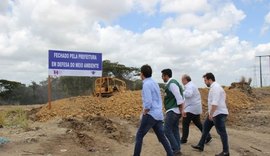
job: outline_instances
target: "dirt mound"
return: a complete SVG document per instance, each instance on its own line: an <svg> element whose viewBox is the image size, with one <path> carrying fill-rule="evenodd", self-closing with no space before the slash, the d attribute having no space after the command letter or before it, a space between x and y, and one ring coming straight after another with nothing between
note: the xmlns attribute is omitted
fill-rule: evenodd
<svg viewBox="0 0 270 156"><path fill-rule="evenodd" d="M92 152L96 151L96 150L95 146L96 147L94 138L89 136L86 134L75 131L75 132L70 133L69 132L70 136L76 144L90 152Z"/></svg>
<svg viewBox="0 0 270 156"><path fill-rule="evenodd" d="M128 91L126 92L117 94L113 96L108 98L104 98L88 96L75 97L59 100L52 102L52 109L48 110L46 106L43 107L35 116L41 121L45 121L58 116L63 118L67 118L74 117L81 118L97 116L106 117L118 117L122 119L134 120L135 119L137 120L142 110L141 105L142 105L141 98L141 91ZM237 115L237 112L242 111L251 107L252 107L252 103L255 99L247 96L246 94L238 90L225 88L227 99L228 108L230 113L229 118L228 116L229 121L233 121ZM199 89L201 93L204 113L207 111L207 101L208 93L209 89L203 88L204 89ZM91 122L95 122L93 118Z"/></svg>
<svg viewBox="0 0 270 156"><path fill-rule="evenodd" d="M32 110L26 111L27 115L27 118L33 121L37 121L37 117L36 116L37 112L39 112L42 107L39 107L35 108L30 109Z"/></svg>
<svg viewBox="0 0 270 156"><path fill-rule="evenodd" d="M254 102L254 99L250 97L249 97L244 93L236 89L232 89L224 88L224 91L225 89L227 100L226 98L227 106L229 111L229 115L228 118L229 122L234 122L238 115L237 112L243 111L253 107L252 103ZM208 93L209 89L205 88L201 89L201 88L199 89L202 97L203 111L204 112L208 111L207 110L207 105ZM205 118L205 115L204 116Z"/></svg>
<svg viewBox="0 0 270 156"><path fill-rule="evenodd" d="M240 81L239 82L235 82L231 83L231 87L230 85L229 89L238 89L246 94L251 95L252 95L252 87L250 86L251 84L252 79L250 77L247 81L245 77L242 77Z"/></svg>
<svg viewBox="0 0 270 156"><path fill-rule="evenodd" d="M116 142L124 143L128 142L129 143L133 142L134 138L130 132L128 131L127 127L111 120L105 117L99 117L101 116L96 117L92 117L87 117L82 119L68 118L62 119L64 120L59 123L59 127L70 128L68 129L74 130L77 132L89 131L92 133L96 134L100 133L108 138L118 141Z"/></svg>
<svg viewBox="0 0 270 156"><path fill-rule="evenodd" d="M127 91L127 92L115 94L114 96L107 98L94 97L90 96L85 96L75 97L54 101L52 103L52 107L50 111L45 105L36 115L39 121L44 121L48 120L57 116L64 118L69 117L76 117L81 118L91 116L103 116L110 117L114 116L126 119L130 119L134 117L138 117L141 111L141 91Z"/></svg>

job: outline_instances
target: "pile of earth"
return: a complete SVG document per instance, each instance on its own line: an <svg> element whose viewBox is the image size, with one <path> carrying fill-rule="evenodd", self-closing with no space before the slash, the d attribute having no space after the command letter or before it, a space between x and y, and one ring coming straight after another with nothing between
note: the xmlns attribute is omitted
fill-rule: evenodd
<svg viewBox="0 0 270 156"><path fill-rule="evenodd" d="M42 121L46 121L55 117L68 118L74 117L77 118L82 118L99 116L104 117L118 117L122 119L133 120L137 120L140 115L142 108L141 91L125 91L127 92L118 93L108 98L104 98L89 96L81 96L69 98L53 101L50 111L45 104L36 114L37 120ZM225 90L227 97L227 101L228 107L230 114L228 118L229 122L233 122L237 116L237 112L245 110L252 107L255 99L248 96L242 92L236 89L227 89L225 86ZM203 107L203 111L206 112L207 106L207 101L208 93L209 89L204 88L200 90L202 98Z"/></svg>
<svg viewBox="0 0 270 156"><path fill-rule="evenodd" d="M81 132L86 131L86 132L90 131L95 134L100 133L104 135L108 138L115 140L118 142L125 143L129 143L133 141L133 137L129 131L127 131L127 127L116 122L108 118L104 117L97 116L95 117L89 117L91 116L81 119L69 118L65 118L59 123L59 127L67 128L78 133L79 132Z"/></svg>
<svg viewBox="0 0 270 156"><path fill-rule="evenodd" d="M63 99L52 102L52 106L50 110L48 108L45 104L36 114L37 120L42 121L46 121L53 118L58 117L65 118L74 117L79 118L83 118L91 116L114 117L118 117L122 119L132 119L135 117L137 118L142 110L141 105L141 91L125 91L127 92L118 93L111 97L107 98L96 97L90 96L82 96Z"/></svg>
<svg viewBox="0 0 270 156"><path fill-rule="evenodd" d="M59 127L67 129L66 134L60 136L59 140L67 140L71 141L80 147L84 149L89 152L98 152L103 151L110 153L112 149L111 150L110 144L116 142L122 144L129 144L134 141L134 137L128 129L127 124L121 124L117 121L104 117L97 116L93 117L89 116L81 119L69 118L63 118L58 124Z"/></svg>
<svg viewBox="0 0 270 156"><path fill-rule="evenodd" d="M239 116L239 113L249 109L253 107L254 101L256 99L250 96L249 96L240 90L238 89L230 89L226 87L224 89L226 93L226 101L229 112L229 114L228 119L229 123L234 123ZM207 112L207 105L208 93L209 89L203 88L205 89L200 89L200 91L202 99L203 108L203 112ZM205 114L203 114L203 119L205 116Z"/></svg>

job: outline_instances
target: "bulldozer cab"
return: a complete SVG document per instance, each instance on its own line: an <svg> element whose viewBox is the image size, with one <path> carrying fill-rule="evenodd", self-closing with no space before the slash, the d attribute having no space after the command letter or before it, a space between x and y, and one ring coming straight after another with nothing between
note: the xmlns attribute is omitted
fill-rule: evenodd
<svg viewBox="0 0 270 156"><path fill-rule="evenodd" d="M112 96L114 92L121 92L125 90L126 90L126 83L122 80L116 78L106 77L100 77L95 80L94 91L94 96L97 96L108 97Z"/></svg>

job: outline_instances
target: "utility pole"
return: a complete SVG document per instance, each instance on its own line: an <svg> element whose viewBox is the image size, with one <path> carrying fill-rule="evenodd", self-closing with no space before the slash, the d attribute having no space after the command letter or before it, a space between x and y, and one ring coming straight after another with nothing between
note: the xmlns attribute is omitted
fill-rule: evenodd
<svg viewBox="0 0 270 156"><path fill-rule="evenodd" d="M253 67L253 87L256 86L257 86L257 73L256 68L257 68L255 64Z"/></svg>
<svg viewBox="0 0 270 156"><path fill-rule="evenodd" d="M257 56L255 57L259 57L260 71L260 87L262 87L262 71L261 58L264 57L269 57L269 66L270 64L270 55L259 55L261 56Z"/></svg>

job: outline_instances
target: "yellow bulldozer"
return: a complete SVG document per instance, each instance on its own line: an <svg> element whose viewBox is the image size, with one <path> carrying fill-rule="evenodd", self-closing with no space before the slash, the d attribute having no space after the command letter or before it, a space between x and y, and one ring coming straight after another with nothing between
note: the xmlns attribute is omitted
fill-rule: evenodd
<svg viewBox="0 0 270 156"><path fill-rule="evenodd" d="M124 81L117 78L105 77L100 77L95 80L93 95L95 96L108 97L112 96L115 92L124 92L122 91L126 90L126 83Z"/></svg>

